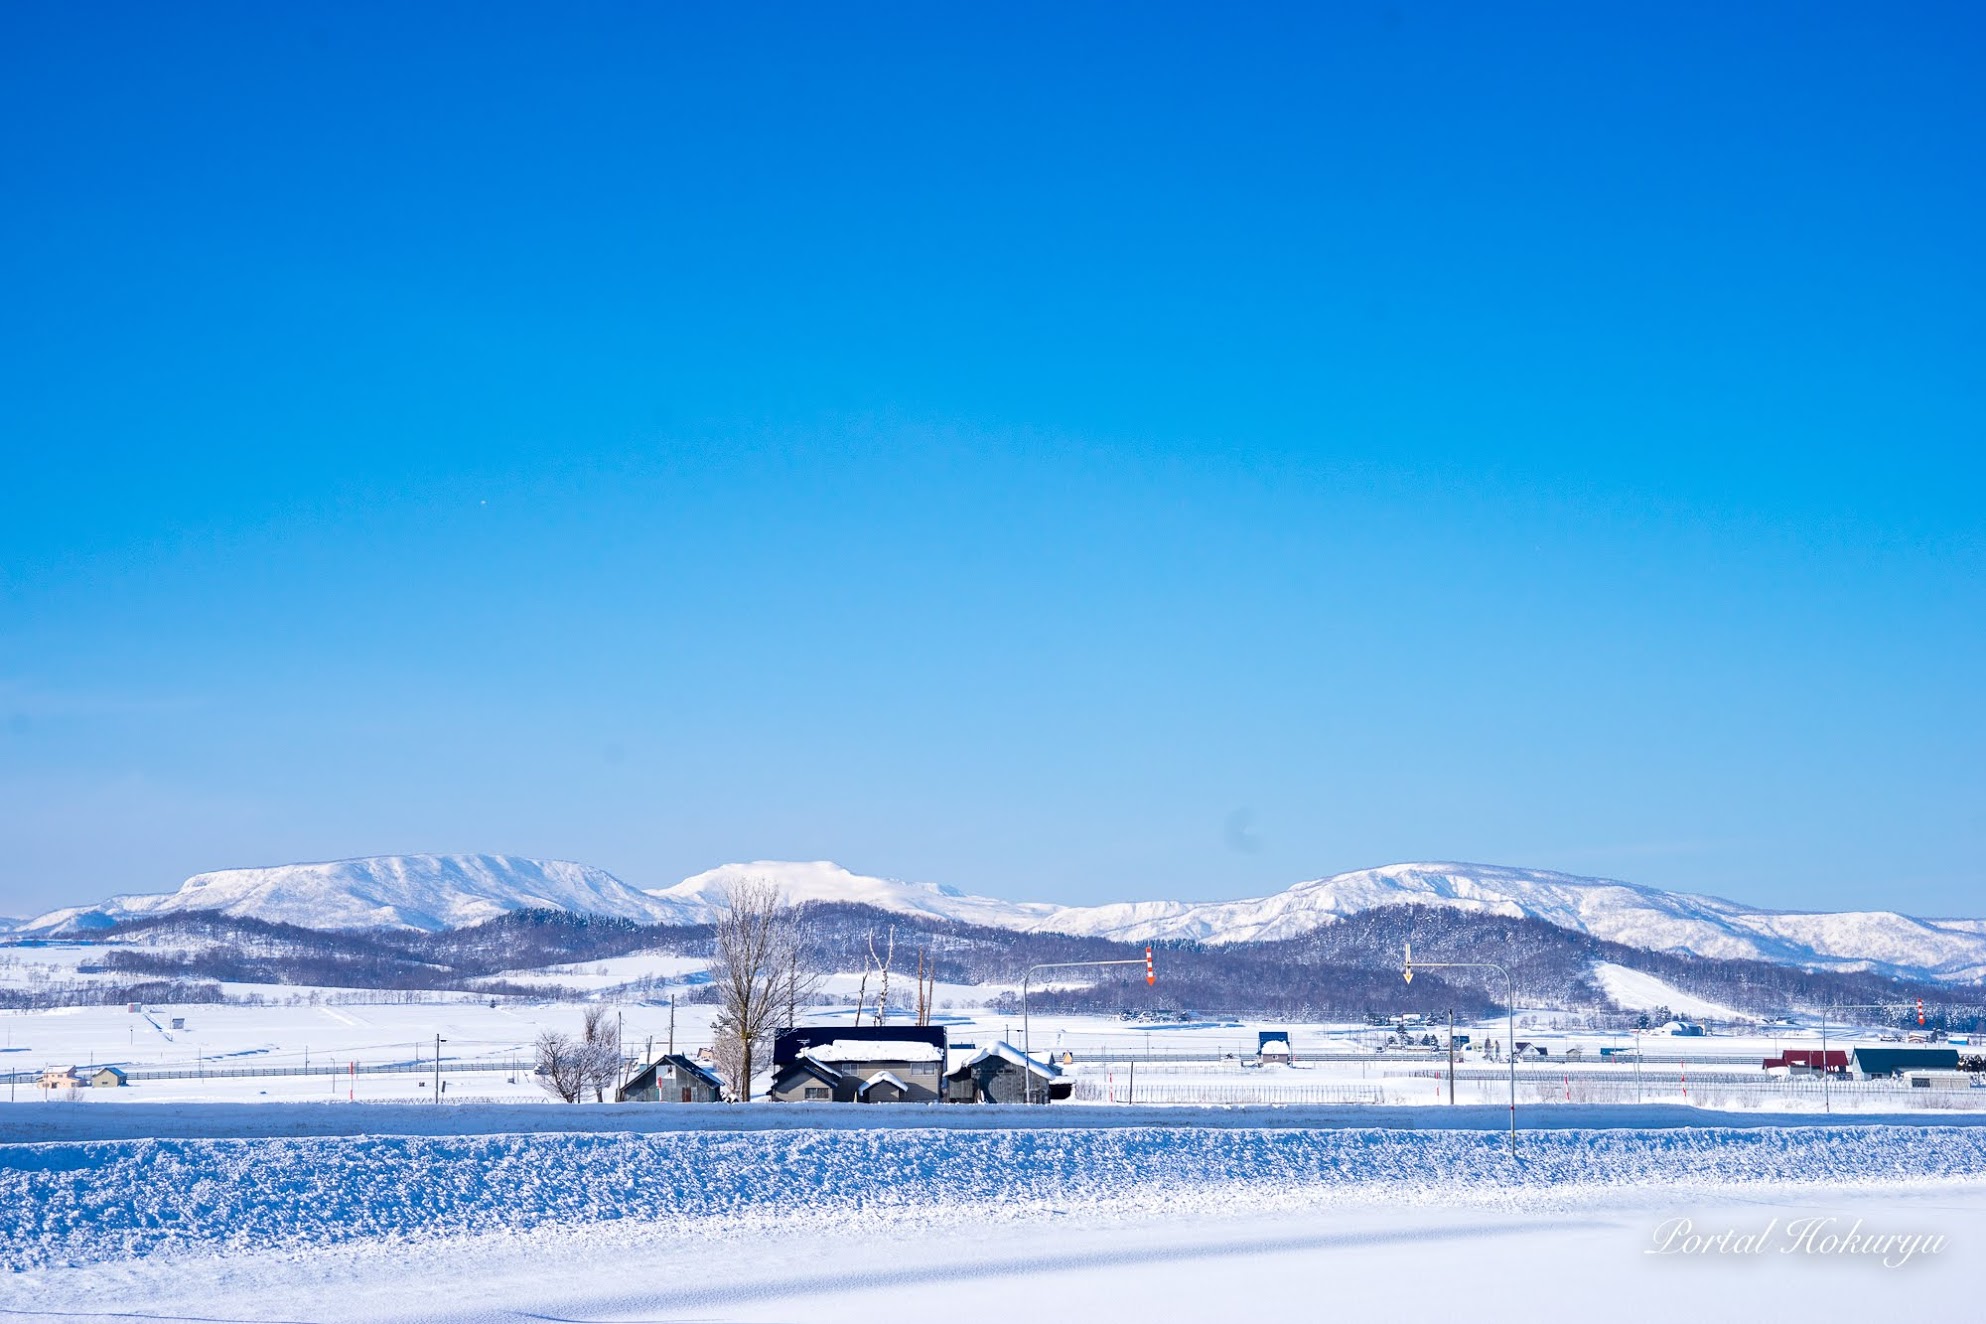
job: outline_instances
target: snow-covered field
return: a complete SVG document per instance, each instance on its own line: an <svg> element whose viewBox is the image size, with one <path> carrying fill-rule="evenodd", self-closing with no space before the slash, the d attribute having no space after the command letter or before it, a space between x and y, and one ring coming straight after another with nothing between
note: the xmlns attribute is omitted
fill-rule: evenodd
<svg viewBox="0 0 1986 1324"><path fill-rule="evenodd" d="M573 1003L440 997L418 1002L354 1002L350 992L256 986L262 1005L208 1004L128 1010L122 1005L0 1012L0 1107L46 1101L31 1081L45 1066L110 1064L132 1073L127 1088L78 1091L90 1105L210 1101L415 1101L434 1097L435 1037L441 1036L445 1101L550 1102L530 1074L533 1041L542 1030L574 1031L581 1013ZM1074 1104L1429 1104L1448 1100L1445 1059L1378 1049L1391 1034L1362 1025L1261 1023L1231 1019L1151 1026L1098 1016L1037 1016L1032 1018L955 1004L937 1014L956 1044L1029 1043L1075 1077ZM1538 1013L1519 1018L1518 1037L1546 1048L1550 1059L1520 1066L1518 1096L1522 1107L1673 1102L1721 1109L1820 1110L1986 1109L1986 1090L1908 1090L1894 1082L1836 1083L1824 1097L1819 1081L1768 1077L1759 1064L1785 1047L1818 1047L1814 1027L1699 1038L1607 1034L1581 1029L1578 1017ZM710 1042L710 1006L650 1001L617 1006L625 1047L634 1058L675 1046L691 1053ZM1509 1036L1500 1019L1466 1027L1474 1042L1460 1057L1454 1098L1461 1104L1502 1104L1508 1088L1503 1067L1483 1059L1476 1046ZM1298 1059L1291 1065L1254 1066L1258 1035L1267 1028L1288 1033ZM601 963L560 978L611 980L623 973ZM830 1024L852 1017L847 1009L818 1008L807 1019ZM1601 1059L1606 1048L1640 1051L1639 1065ZM1840 1048L1856 1042L1852 1031L1837 1028L1830 1042Z"/></svg>
<svg viewBox="0 0 1986 1324"><path fill-rule="evenodd" d="M0 1144L0 1311L91 1319L138 1313L154 1319L864 1319L973 1303L1133 1312L1155 1320L1223 1318L1236 1311L1399 1317L1433 1307L1432 1289L1451 1290L1473 1318L1575 1319L1668 1317L1688 1297L1699 1319L1739 1318L1788 1293L1826 1286L1831 1309L1952 1290L1976 1259L1986 1225L1986 1126L1753 1125L1581 1127L1526 1133L1514 1162L1487 1114L1461 1129L1353 1127L1315 1115L1299 1126L1160 1124L1136 1111L919 1108L940 1126L867 1125L881 1109L842 1109L830 1126L798 1125L806 1109L638 1109L678 1130L416 1133L428 1119L475 1120L481 1110L325 1107L316 1116L377 1115L374 1134L221 1139L43 1140ZM1664 1223L1682 1216L1743 1232L1817 1213L1882 1234L1940 1234L1949 1244L1889 1270L1861 1255L1647 1255ZM141 1113L54 1104L24 1112L86 1128ZM607 1120L627 1109L529 1109L535 1117ZM773 1130L711 1126L725 1115L766 1119ZM289 1108L233 1110L274 1124Z"/></svg>

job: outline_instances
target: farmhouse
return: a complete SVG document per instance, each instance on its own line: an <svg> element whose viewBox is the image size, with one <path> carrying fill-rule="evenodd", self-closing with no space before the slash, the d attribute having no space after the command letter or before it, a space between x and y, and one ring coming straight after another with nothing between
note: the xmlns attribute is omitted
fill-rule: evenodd
<svg viewBox="0 0 1986 1324"><path fill-rule="evenodd" d="M658 1102L705 1103L718 1101L722 1095L721 1081L712 1072L684 1054L669 1054L642 1068L617 1091L617 1102Z"/></svg>
<svg viewBox="0 0 1986 1324"><path fill-rule="evenodd" d="M96 1069L89 1077L88 1083L93 1087L124 1087L127 1083L127 1076L123 1070L112 1066L104 1066Z"/></svg>
<svg viewBox="0 0 1986 1324"><path fill-rule="evenodd" d="M952 1102L1013 1103L1030 1101L1042 1103L1069 1098L1074 1084L1052 1063L1034 1059L1003 1042L975 1054L947 1075L945 1098Z"/></svg>
<svg viewBox="0 0 1986 1324"><path fill-rule="evenodd" d="M782 1030L775 1040L772 1098L778 1101L831 1100L846 1102L933 1102L941 1099L947 1048L947 1030L937 1026L816 1026Z"/></svg>
<svg viewBox="0 0 1986 1324"><path fill-rule="evenodd" d="M75 1066L51 1066L44 1068L37 1080L37 1085L44 1089L70 1089L88 1086L88 1075L81 1069Z"/></svg>

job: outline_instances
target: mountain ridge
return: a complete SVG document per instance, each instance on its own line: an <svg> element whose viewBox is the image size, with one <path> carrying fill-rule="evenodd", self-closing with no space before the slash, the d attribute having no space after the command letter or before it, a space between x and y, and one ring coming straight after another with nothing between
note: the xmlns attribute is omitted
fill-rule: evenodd
<svg viewBox="0 0 1986 1324"><path fill-rule="evenodd" d="M1883 910L1824 912L1774 910L1710 896L1546 870L1455 862L1396 863L1307 880L1267 896L1208 902L1146 901L1075 907L979 896L939 884L861 875L830 861L755 861L720 865L665 888L639 889L602 870L574 862L499 855L408 855L218 871L192 876L176 892L115 897L97 907L68 907L18 924L16 936L85 931L136 916L205 909L321 929L394 927L439 931L530 908L601 914L648 924L706 923L728 883L762 877L779 886L790 902L852 902L925 919L1134 942L1183 941L1215 946L1295 937L1375 907L1420 904L1506 917L1528 917L1642 950L1963 982L1986 980L1986 919L1926 919Z"/></svg>

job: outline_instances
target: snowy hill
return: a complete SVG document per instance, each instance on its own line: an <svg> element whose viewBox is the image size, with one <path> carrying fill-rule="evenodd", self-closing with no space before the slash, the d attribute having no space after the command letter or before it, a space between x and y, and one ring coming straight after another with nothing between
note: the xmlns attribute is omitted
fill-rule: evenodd
<svg viewBox="0 0 1986 1324"><path fill-rule="evenodd" d="M116 897L98 907L62 909L24 923L20 932L76 931L138 916L204 911L320 929L388 927L432 930L471 925L517 909L543 908L606 915L645 923L683 922L678 908L652 898L600 869L575 863L495 855L409 855L219 871L192 876L174 893Z"/></svg>
<svg viewBox="0 0 1986 1324"><path fill-rule="evenodd" d="M1355 871L1301 883L1265 898L1194 904L1142 903L1066 909L1042 926L1057 931L1140 941L1156 938L1190 939L1216 944L1291 937L1374 906L1418 903L1506 916L1536 918L1570 930L1645 949L1718 958L1753 959L1835 969L1859 969L1969 981L1986 977L1986 925L1976 920L1930 921L1884 911L1829 913L1771 911L1713 897L1671 892L1622 882L1536 870L1456 863L1415 863Z"/></svg>

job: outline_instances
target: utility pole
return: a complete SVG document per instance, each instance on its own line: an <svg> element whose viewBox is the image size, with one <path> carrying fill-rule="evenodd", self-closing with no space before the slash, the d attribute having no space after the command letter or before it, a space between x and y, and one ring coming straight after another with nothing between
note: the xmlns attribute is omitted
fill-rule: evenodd
<svg viewBox="0 0 1986 1324"><path fill-rule="evenodd" d="M1517 1119L1515 1103L1514 982L1506 966L1492 962L1421 962L1422 969L1471 969L1494 970L1503 975L1506 985L1506 1010L1509 1042L1504 1046L1509 1072L1510 1151L1514 1159L1517 1152ZM1408 943L1403 949L1403 977L1411 985L1416 964L1411 955L1411 947Z"/></svg>
<svg viewBox="0 0 1986 1324"><path fill-rule="evenodd" d="M1451 1008L1448 1014L1448 1082L1449 1104L1454 1107L1456 1090L1455 1085L1456 1076L1455 1043L1455 1023L1454 1012Z"/></svg>
<svg viewBox="0 0 1986 1324"><path fill-rule="evenodd" d="M440 1100L441 1084L441 1045L446 1041L438 1033L435 1037L435 1059L434 1101L437 1106Z"/></svg>
<svg viewBox="0 0 1986 1324"><path fill-rule="evenodd" d="M669 1000L669 1021L668 1050L671 1057L675 1053L676 1003L675 995L671 994Z"/></svg>

